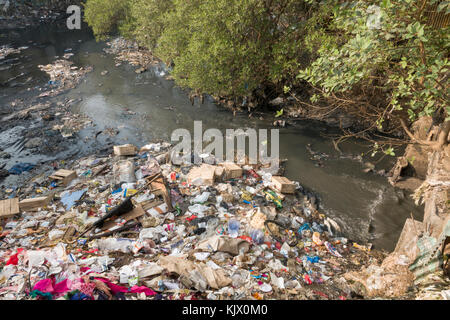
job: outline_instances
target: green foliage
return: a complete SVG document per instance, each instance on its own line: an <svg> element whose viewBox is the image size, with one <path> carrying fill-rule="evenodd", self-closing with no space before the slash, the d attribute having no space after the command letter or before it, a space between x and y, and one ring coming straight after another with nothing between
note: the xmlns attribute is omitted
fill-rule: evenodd
<svg viewBox="0 0 450 320"><path fill-rule="evenodd" d="M334 0L149 0L87 0L85 13L86 19L98 39L104 39L108 34L116 31L150 49L171 67L172 76L179 85L192 88L201 93L232 97L250 96L259 89L270 88L278 94L296 94L298 88L306 82L317 90L310 97L310 103L319 104L330 99L339 99L341 105L345 101L354 101L355 111L363 104L357 99L365 99L367 113L373 126L381 130L395 117L408 115L411 120L424 115L432 115L438 108L444 108L448 120L450 115L448 82L449 68L449 28L433 28L428 25L422 0L356 0L352 1ZM439 12L449 12L450 1L429 0L427 4L436 5Z"/></svg>
<svg viewBox="0 0 450 320"><path fill-rule="evenodd" d="M93 30L97 40L104 40L110 32L115 31L118 27L123 29L121 31L130 33L129 10L130 0L88 0L85 6L84 14L85 20Z"/></svg>
<svg viewBox="0 0 450 320"><path fill-rule="evenodd" d="M276 118L277 118L283 115L284 109L280 109L282 110L277 111L275 117Z"/></svg>
<svg viewBox="0 0 450 320"><path fill-rule="evenodd" d="M391 147L390 147L385 150L384 151L384 152L386 155L395 156L394 149Z"/></svg>
<svg viewBox="0 0 450 320"><path fill-rule="evenodd" d="M303 2L288 0L276 1L269 5L265 1L255 0L231 0L191 1L175 0L175 9L165 14L166 28L160 39L157 54L167 62L173 62L174 68L172 74L180 85L198 89L202 92L206 92L219 95L244 96L249 94L263 83L269 82L280 86L288 76L292 78L298 68L300 45L297 28L298 18L304 8ZM281 28L280 21L286 23Z"/></svg>
<svg viewBox="0 0 450 320"><path fill-rule="evenodd" d="M138 41L140 45L144 46L150 49L154 49L166 26L166 18L165 13L172 9L173 9L173 0L131 0L130 8L130 16L133 17L133 25L132 29L134 38Z"/></svg>
<svg viewBox="0 0 450 320"><path fill-rule="evenodd" d="M307 81L322 90L324 98L331 94L345 94L359 88L377 88L385 101L384 105L380 108L376 126L380 129L385 117L391 117L406 112L412 120L424 115L431 115L439 108L446 107L448 112L449 87L445 80L449 72L450 63L448 59L449 41L449 28L433 29L426 24L421 2L411 0L353 1L344 2L335 0L320 8L320 14L310 20L314 30L305 38L306 46L315 56L310 65L299 73L299 78ZM326 17L327 13L331 18L324 29L317 17Z"/></svg>
<svg viewBox="0 0 450 320"><path fill-rule="evenodd" d="M196 89L200 92L234 97L250 95L254 90L263 84L270 84L283 91L285 83L290 85L296 81L296 73L300 66L300 61L302 57L301 36L304 31L301 20L309 7L305 1L289 0L270 1L252 0L210 0L206 1L194 0L134 0L118 1L122 4L115 9L109 8L109 0L87 0L86 9L86 20L93 29L96 36L101 39L118 28L122 35L136 39L140 44L149 48L169 65L173 65L172 75L179 85Z"/></svg>

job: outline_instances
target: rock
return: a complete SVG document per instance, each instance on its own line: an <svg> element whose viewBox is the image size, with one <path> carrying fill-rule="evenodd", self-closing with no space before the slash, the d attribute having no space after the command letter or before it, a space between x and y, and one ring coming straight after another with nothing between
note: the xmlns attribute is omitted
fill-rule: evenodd
<svg viewBox="0 0 450 320"><path fill-rule="evenodd" d="M4 151L0 152L0 158L5 159L11 158L11 155L8 153Z"/></svg>
<svg viewBox="0 0 450 320"><path fill-rule="evenodd" d="M42 116L42 119L45 121L51 121L55 119L54 115L50 114L46 114Z"/></svg>
<svg viewBox="0 0 450 320"><path fill-rule="evenodd" d="M356 121L354 118L347 115L340 115L339 118L340 126L344 129L349 128L355 125Z"/></svg>
<svg viewBox="0 0 450 320"><path fill-rule="evenodd" d="M138 68L135 72L138 74L145 72L147 70L145 68L141 67L142 68Z"/></svg>
<svg viewBox="0 0 450 320"><path fill-rule="evenodd" d="M389 173L390 177L388 180L392 185L395 185L396 182L401 179L403 170L408 166L408 162L406 158L404 157L398 157L395 165L391 170Z"/></svg>
<svg viewBox="0 0 450 320"><path fill-rule="evenodd" d="M0 169L0 179L2 179L8 176L9 176L9 174L8 170L2 169Z"/></svg>
<svg viewBox="0 0 450 320"><path fill-rule="evenodd" d="M284 120L276 120L275 122L274 120L273 126L278 127L285 127L286 125L286 121Z"/></svg>
<svg viewBox="0 0 450 320"><path fill-rule="evenodd" d="M365 162L364 165L367 169L373 170L375 169L375 165L369 162Z"/></svg>
<svg viewBox="0 0 450 320"><path fill-rule="evenodd" d="M398 188L412 191L416 190L423 182L423 180L417 178L411 177L405 177L407 178L403 178L395 183L394 186Z"/></svg>
<svg viewBox="0 0 450 320"><path fill-rule="evenodd" d="M417 188L415 181L406 183L397 183L404 178L413 178L423 180L426 178L428 167L428 155L431 150L430 147L417 144L409 144L406 148L403 157L398 158L394 168L390 171L389 175L392 177L389 179L390 183L397 187L409 189ZM432 121L431 117L422 117L411 125L411 129L416 139L421 140L426 140L428 129L432 125Z"/></svg>
<svg viewBox="0 0 450 320"><path fill-rule="evenodd" d="M425 179L427 173L428 165L428 155L429 147L415 144L411 144L406 147L404 156L408 161L408 167L403 174L406 176L411 176L416 177L420 179Z"/></svg>
<svg viewBox="0 0 450 320"><path fill-rule="evenodd" d="M278 97L274 99L269 102L270 105L275 106L279 106L284 103L284 98L280 97Z"/></svg>
<svg viewBox="0 0 450 320"><path fill-rule="evenodd" d="M43 142L43 140L42 138L36 137L37 138L33 138L27 141L28 142L24 144L25 148L33 148L41 146Z"/></svg>

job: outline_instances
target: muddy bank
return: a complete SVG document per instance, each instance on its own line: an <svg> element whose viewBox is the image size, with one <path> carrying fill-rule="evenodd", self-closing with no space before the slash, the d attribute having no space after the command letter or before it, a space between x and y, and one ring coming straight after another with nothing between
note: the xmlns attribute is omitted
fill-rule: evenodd
<svg viewBox="0 0 450 320"><path fill-rule="evenodd" d="M30 73L29 81L14 84L11 80L4 82L8 89L3 92L2 102L0 110L0 122L2 130L0 137L0 193L2 198L13 196L29 179L28 173L33 170L35 174L41 173L56 168L58 161L70 159L88 149L78 139L77 133L82 129L91 125L92 121L88 118L79 114L73 114L70 109L77 100L58 97L69 88L74 88L92 68L75 67L72 62L68 60L74 54L67 53L45 65L32 65L46 75L47 81L40 80L36 73ZM23 47L13 50L8 46L4 46L0 51L3 56L2 62L5 70L11 75L16 74L14 62L20 59L16 58L28 51L29 47ZM19 66L23 63L15 63Z"/></svg>
<svg viewBox="0 0 450 320"><path fill-rule="evenodd" d="M73 168L73 162L84 156L95 154L99 157L109 156L113 145L128 140L140 146L151 137L161 138L172 130L199 118L193 113L201 113L206 118L213 119L212 127L239 127L258 126L255 117L267 117L263 112L248 119L248 115L223 113L206 98L203 107L196 100L193 108L181 102L188 99L184 92L159 79L165 78L167 70L153 63L153 58L145 52L137 53L131 44L129 54L118 55L119 61L111 63L111 57L103 54L103 47L99 45L94 52L83 47L84 51L74 57L69 54L78 50L71 45L55 49L56 53L40 63L34 63L39 73L33 74L35 81L24 98L23 93L28 84L12 86L10 81L7 90L15 94L6 95L2 117L12 117L2 122L9 131L2 131L2 136L6 136L4 152L12 156L4 167L9 169L18 162L30 161L36 165L32 171L16 175L11 174L3 180L2 198L11 198L32 192L48 192L47 177L60 168ZM289 159L285 172L294 178L300 176L300 181L318 201L317 209L328 214L339 223L347 237L364 244L373 240L391 238L393 244L397 239L404 221L413 210L416 221L423 218L407 204L407 194L401 194L388 187L381 188L383 176L371 175L379 170L366 163L354 146L342 155L330 154L331 147L316 138L331 129L313 124L314 132L306 123L285 128L283 141L288 142L286 148L297 153L286 153ZM80 77L80 83L67 94L65 90L57 91L70 83L56 77L47 75L46 71L69 70L73 67L87 69L90 61L95 61L93 71ZM13 59L31 49L14 53L21 45L9 47L13 50L4 60ZM165 95L166 87L176 99L159 100L158 96ZM74 61L74 65L58 62L59 59ZM129 66L126 62L130 56L135 65ZM144 104L141 100L150 100L155 106ZM114 100L112 94L116 90L119 100ZM367 190L374 194L373 198L367 198ZM343 157L348 157L349 162L341 163ZM344 181L347 192L341 192ZM361 171L361 175L355 175L355 169ZM270 125L273 121L268 117L266 122ZM147 66L142 71L141 62ZM161 129L161 123L168 128ZM50 65L59 65L54 69ZM399 259L400 265L405 260ZM395 211L397 215L388 214ZM368 212L369 219L364 216ZM118 84L117 78L122 79Z"/></svg>
<svg viewBox="0 0 450 320"><path fill-rule="evenodd" d="M430 147L418 145L409 145L404 156L399 159L393 170L395 175L389 181L394 185L415 190L414 197L417 203L425 204L423 221L419 221L412 218L406 220L394 251L379 265L373 264L362 272L351 273L348 277L361 285L361 290L367 294L372 296L381 294L392 297L403 297L409 299L417 299L446 300L450 299L450 267L449 259L450 247L450 159L450 146L447 142L441 150L434 150ZM432 122L432 118L422 118L413 125L414 135L417 140L424 140ZM406 161L413 156L417 161ZM393 287L391 283L397 283Z"/></svg>
<svg viewBox="0 0 450 320"><path fill-rule="evenodd" d="M1 296L6 299L28 300L41 299L77 300L81 293L86 300L137 299L141 300L182 299L235 300L296 299L346 300L362 298L342 276L346 272L382 259L384 254L342 236L339 225L316 207L316 198L298 183L283 179L283 189L276 182L280 177L272 176L262 164L240 166L219 162L212 155L208 159L209 165L193 166L189 164L175 165L170 161L171 147L169 143L151 143L139 149L131 145L117 146L104 157L88 156L68 162L62 167L17 193L15 198L4 201L19 201L18 211L10 212L0 235L0 260L6 264L0 275ZM52 281L61 289L44 287ZM47 273L41 271L46 267L45 261L52 263Z"/></svg>
<svg viewBox="0 0 450 320"><path fill-rule="evenodd" d="M60 22L69 16L65 13L69 5L81 5L81 0L62 0L54 1L50 0L38 1L34 1L0 0L0 29L11 29L33 27L43 23L47 24L51 23Z"/></svg>
<svg viewBox="0 0 450 320"><path fill-rule="evenodd" d="M111 47L95 42L90 34L83 31L71 32L44 28L44 30L31 30L22 36L26 45L32 39L40 39L30 43L30 48L10 57L19 58L20 63L8 70L9 78L21 73L24 66L32 80L24 86L19 80L15 86L11 81L3 92L5 104L42 94L39 88L50 80L49 76L36 66L52 64L68 53L75 53L68 60L74 62L74 66L86 68L93 66L94 70L86 75L77 87L54 97L41 97L38 101L49 101L57 104L70 101L72 114L90 118L93 123L72 137L62 139L60 145L67 153L52 155L51 160L60 162L65 159L109 150L113 144L130 142L140 146L150 139L170 139L171 132L180 127L192 130L193 121L202 120L204 129L213 128L224 130L230 128L275 128L273 115L262 112L249 117L247 112L230 113L224 108L218 107L210 97L205 97L203 105L196 99L193 107L189 100L187 94L175 86L172 81L166 81L167 71L161 63L154 65L147 53L137 54L134 46L130 44L130 53L136 66L120 59L114 62L111 55L103 53ZM422 219L420 209L415 207L408 194L390 187L383 176L390 166L388 159L372 165L373 160L360 156L368 148L355 139L342 145L342 155L334 150L328 136L336 131L320 122L296 121L291 125L281 129L280 150L282 157L289 159L285 173L289 178L301 181L306 188L317 196L318 206L339 221L348 236L362 243L373 243L375 247L392 251L404 221L413 212L415 219ZM3 183L7 189L14 189L20 181L25 181L30 176L26 172L23 176L10 175ZM19 153L7 162L6 169L10 169L16 162L26 162L27 156ZM142 60L149 62L147 70L143 72L138 64ZM17 41L9 47L17 48L24 44ZM27 62L28 56L33 56L33 61ZM34 101L23 104L33 105ZM45 44L46 38L52 42ZM347 192L342 192L344 184ZM37 165L35 171L42 166Z"/></svg>

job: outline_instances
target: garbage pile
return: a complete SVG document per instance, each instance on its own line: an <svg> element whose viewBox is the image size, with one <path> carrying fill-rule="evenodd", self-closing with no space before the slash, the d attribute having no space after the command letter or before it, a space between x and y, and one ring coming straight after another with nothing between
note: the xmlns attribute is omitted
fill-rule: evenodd
<svg viewBox="0 0 450 320"><path fill-rule="evenodd" d="M239 165L228 162L220 163L210 154L207 163L174 165L171 160L171 147L170 143L158 142L138 148L132 145L116 146L109 157L85 157L59 167L49 176L31 180L30 185L10 198L0 200L0 216L2 223L0 238L0 299L95 300L124 299L209 299L213 300L268 299L344 299L361 298L342 275L385 258L383 254L343 237L338 224L319 210L316 197L298 183L269 172L263 165Z"/></svg>
<svg viewBox="0 0 450 320"><path fill-rule="evenodd" d="M39 97L55 96L59 94L68 89L73 88L78 84L82 76L93 70L91 66L84 68L82 67L72 66L73 62L66 60L74 55L71 53L66 53L63 57L63 59L56 60L53 64L43 65L38 65L39 69L47 73L51 77L48 83L52 88L52 89L41 94Z"/></svg>
<svg viewBox="0 0 450 320"><path fill-rule="evenodd" d="M417 300L450 300L450 281L449 277L444 275L441 271L437 271L427 275L423 281L419 285L415 293L413 298Z"/></svg>
<svg viewBox="0 0 450 320"><path fill-rule="evenodd" d="M19 53L23 50L27 49L29 47L26 47L12 48L6 45L0 47L0 60L6 59L5 58L9 55L13 54L17 54Z"/></svg>
<svg viewBox="0 0 450 320"><path fill-rule="evenodd" d="M149 50L145 49L139 48L138 44L134 41L125 39L121 37L119 37L106 44L110 47L103 49L106 53L115 55L116 66L120 66L122 62L127 62L136 67L139 67L134 71L139 74L145 71L153 64L157 64L158 62L153 56Z"/></svg>

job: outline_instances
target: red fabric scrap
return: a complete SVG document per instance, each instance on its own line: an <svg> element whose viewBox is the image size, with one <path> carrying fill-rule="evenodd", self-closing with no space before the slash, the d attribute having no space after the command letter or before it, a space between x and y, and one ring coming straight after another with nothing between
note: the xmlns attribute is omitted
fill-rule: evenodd
<svg viewBox="0 0 450 320"><path fill-rule="evenodd" d="M6 265L17 265L18 263L18 256L23 250L23 248L18 248L16 253L11 256L10 257L7 262Z"/></svg>

